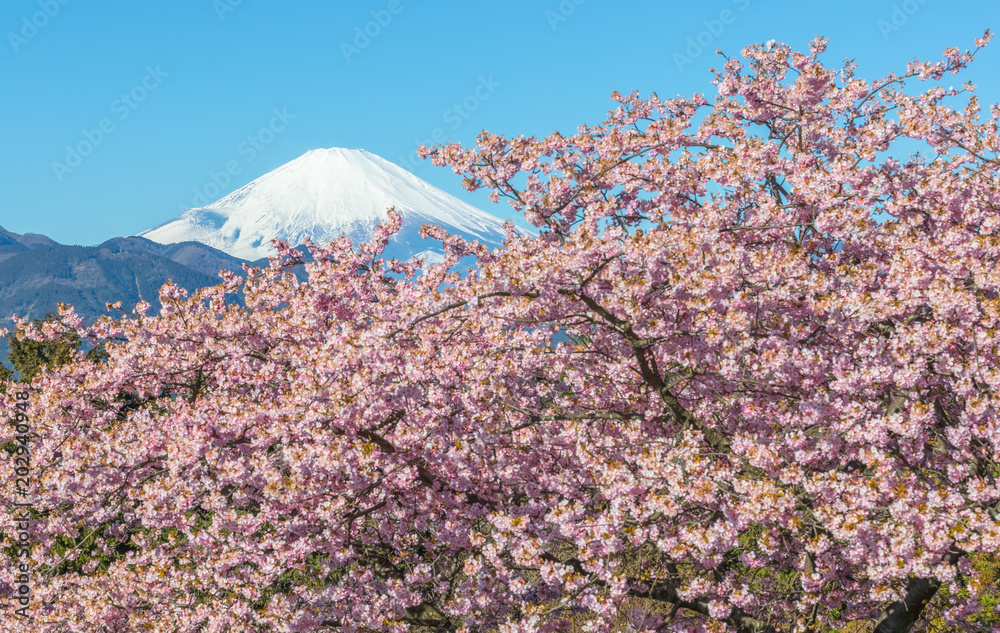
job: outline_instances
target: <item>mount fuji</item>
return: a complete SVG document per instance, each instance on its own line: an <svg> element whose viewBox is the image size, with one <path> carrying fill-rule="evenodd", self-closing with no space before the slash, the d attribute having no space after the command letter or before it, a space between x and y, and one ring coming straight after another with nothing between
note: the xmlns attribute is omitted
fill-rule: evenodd
<svg viewBox="0 0 1000 633"><path fill-rule="evenodd" d="M391 240L384 256L405 260L416 255L425 257L429 264L440 260L442 253L440 243L419 237L420 226L425 223L441 226L450 233L491 246L501 245L506 233L499 218L482 211L435 187L387 160L364 150L333 148L312 150L203 208L189 209L174 219L137 235L161 244L196 241L243 260L255 261L276 254L270 240L277 237L293 246L301 245L307 237L316 242L332 241L345 234L358 243L367 240L378 223L386 219L388 207L395 207L402 217L403 227Z"/></svg>

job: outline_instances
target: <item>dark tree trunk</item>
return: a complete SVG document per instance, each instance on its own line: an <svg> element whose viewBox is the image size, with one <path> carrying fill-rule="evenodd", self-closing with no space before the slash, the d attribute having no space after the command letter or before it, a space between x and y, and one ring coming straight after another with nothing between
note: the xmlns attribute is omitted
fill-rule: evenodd
<svg viewBox="0 0 1000 633"><path fill-rule="evenodd" d="M885 611L879 620L873 633L908 633L940 587L941 583L935 579L915 578L909 581L906 595L902 601L894 603ZM962 555L955 551L950 551L942 560L954 565Z"/></svg>

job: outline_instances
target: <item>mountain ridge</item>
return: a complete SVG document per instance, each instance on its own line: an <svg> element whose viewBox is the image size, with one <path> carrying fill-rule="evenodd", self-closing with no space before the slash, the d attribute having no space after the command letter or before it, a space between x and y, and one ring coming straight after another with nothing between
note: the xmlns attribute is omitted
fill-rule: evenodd
<svg viewBox="0 0 1000 633"><path fill-rule="evenodd" d="M34 247L24 246L14 252L4 252L4 245L14 241L10 232L0 229L0 328L13 328L13 314L26 318L40 318L56 309L58 302L73 305L84 320L91 322L106 313L105 303L120 301L126 310L142 299L150 302L158 311L158 290L169 279L190 291L220 283L218 272L224 268L242 275L244 261L201 244L190 242L168 246L161 245L139 237L113 238L97 246L64 245L37 234L28 240Z"/></svg>

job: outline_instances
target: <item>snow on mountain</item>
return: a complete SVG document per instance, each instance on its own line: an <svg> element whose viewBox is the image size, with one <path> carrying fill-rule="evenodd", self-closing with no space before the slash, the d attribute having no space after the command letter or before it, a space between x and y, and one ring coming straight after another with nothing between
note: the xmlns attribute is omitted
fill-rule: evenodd
<svg viewBox="0 0 1000 633"><path fill-rule="evenodd" d="M394 207L402 214L403 226L387 249L386 256L407 259L418 254L427 257L429 263L440 260L441 243L419 237L418 231L422 223L440 225L449 232L493 246L501 244L505 235L500 219L480 210L433 186L387 160L364 150L332 148L312 150L205 207L188 210L169 222L138 234L161 245L194 240L243 259L256 260L276 254L269 241L275 237L296 246L303 243L307 237L319 242L331 241L346 233L357 243L366 241L378 223L386 218L388 207Z"/></svg>

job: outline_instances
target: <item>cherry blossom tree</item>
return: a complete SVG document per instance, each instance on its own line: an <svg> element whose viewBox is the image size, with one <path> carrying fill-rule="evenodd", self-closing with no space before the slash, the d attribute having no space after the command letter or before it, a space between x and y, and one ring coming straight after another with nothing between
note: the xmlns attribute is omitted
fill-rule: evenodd
<svg viewBox="0 0 1000 633"><path fill-rule="evenodd" d="M311 245L311 263L284 244L272 264L188 295L170 283L161 290L162 312L149 316L148 304L88 327L65 306L59 322L20 325L20 336L48 341L70 333L104 345L104 361L83 357L38 373L27 388L8 382L1 402L8 418L27 392L31 465L30 547L8 547L0 578L9 601L22 563L31 572L31 617L0 620L3 631L695 631L830 631L864 619L885 633L938 624L954 631L998 630L995 593L984 570L1000 547L1000 441L996 397L1000 381L1000 199L998 105L984 118L970 83L957 90L936 85L966 67L976 53L947 49L943 58L871 82L856 77L851 62L834 70L819 61L826 42L818 37L803 54L782 45L749 47L715 74L716 99L613 96L620 104L602 125L542 139L482 133L475 147L445 146L421 151L464 176L467 189L489 188L542 230L534 237L510 229L505 247L493 251L426 226L447 247L445 263L423 268L379 257L401 220L394 211L368 244ZM2 526L7 537L22 509L7 502ZM15 479L13 458L0 465L5 485ZM11 425L0 438L15 452L18 434ZM477 266L460 275L458 261L471 255ZM305 266L309 280L298 282L291 266Z"/></svg>

